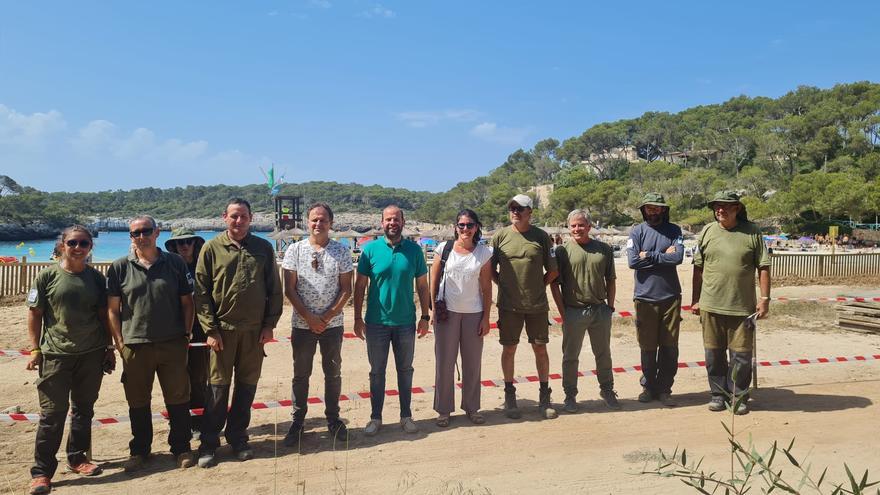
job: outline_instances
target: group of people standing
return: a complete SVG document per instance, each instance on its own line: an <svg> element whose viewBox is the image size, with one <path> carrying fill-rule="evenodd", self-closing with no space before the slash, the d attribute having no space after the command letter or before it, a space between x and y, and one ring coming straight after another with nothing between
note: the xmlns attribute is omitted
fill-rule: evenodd
<svg viewBox="0 0 880 495"><path fill-rule="evenodd" d="M465 208L456 215L454 238L437 246L429 284L428 267L420 246L403 237L404 212L394 204L382 210L383 238L366 244L355 268L349 250L330 238L334 213L326 203L313 203L306 212L308 237L287 247L282 263L283 286L271 244L250 233L251 207L245 199L231 199L222 215L228 229L207 242L189 230L175 230L162 251L156 244L159 231L153 217L139 216L130 221L131 253L113 262L105 277L87 263L93 243L89 230L79 225L64 230L59 241L60 262L39 273L28 296L28 331L33 350L26 368L40 371L37 386L41 407L30 493L49 493L68 409L72 414L67 450L68 469L85 476L99 475L101 467L89 461L93 409L104 373L112 372L119 352L132 432L125 472L139 471L149 461L153 434L151 404L153 380L158 377L169 421L168 443L179 467L216 465L221 431L240 462L254 457L246 434L267 343L273 339L285 295L292 305L293 420L283 444L295 446L303 435L314 356L320 348L327 427L335 442L348 440L348 429L340 417L343 311L353 292L354 334L366 342L372 412L363 434L374 436L382 429L386 369L391 349L396 370L401 429L410 434L420 430L410 410L415 340L426 336L433 322L435 338L435 424L447 427L455 408L455 365L460 356L462 368L461 407L473 424L484 424L480 399L483 339L489 333L493 281L498 287L497 306L506 417L520 418L514 379L515 354L524 328L534 355L539 380L538 413L545 418L556 418L549 385L549 306L547 285L562 321L564 411L577 412L579 354L587 334L595 357L601 397L610 408L620 409L613 380L610 338L616 293L613 248L589 236L592 221L586 210L572 210L567 220L571 238L557 247L543 230L530 224L534 202L520 193L508 202L510 225L495 232L489 244L481 243L481 223L476 212ZM708 408L723 411L729 398L748 393L754 320L767 315L770 289L769 262L760 234L735 192L723 191L708 204L717 218L699 234L694 274L693 311L700 314L712 400ZM674 405L671 393L677 364L681 293L676 267L683 259L681 228L669 222L669 207L659 194L650 193L640 206L645 222L633 228L627 248L629 266L635 271L636 324L643 371L641 401ZM762 298L757 301L753 283L758 270ZM194 433L201 442L196 456L190 448ZM748 413L747 400L740 400L736 413Z"/></svg>

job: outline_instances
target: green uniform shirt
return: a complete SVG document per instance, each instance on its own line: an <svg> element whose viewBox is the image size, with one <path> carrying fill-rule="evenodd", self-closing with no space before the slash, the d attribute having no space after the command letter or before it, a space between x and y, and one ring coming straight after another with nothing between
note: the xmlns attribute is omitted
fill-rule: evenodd
<svg viewBox="0 0 880 495"><path fill-rule="evenodd" d="M427 273L427 265L421 248L413 241L404 239L395 246L389 246L385 238L367 243L364 247L358 262L357 272L370 278L365 323L390 326L412 325L416 321L413 280Z"/></svg>
<svg viewBox="0 0 880 495"><path fill-rule="evenodd" d="M710 223L699 233L697 251L694 255L694 265L703 269L702 278L702 286L699 303L701 309L709 312L733 316L747 316L755 312L757 303L755 286L756 268L770 266L770 260L758 226L751 222L740 221L732 230L726 230L717 222Z"/></svg>
<svg viewBox="0 0 880 495"><path fill-rule="evenodd" d="M240 249L230 239L226 231L205 243L200 253L196 271L196 286L195 299L197 316L202 327L208 333L223 330L259 331L263 328L274 328L282 313L283 298L274 249L269 242L249 233L240 243Z"/></svg>
<svg viewBox="0 0 880 495"><path fill-rule="evenodd" d="M149 268L142 266L134 253L116 260L109 267L107 275L107 295L121 298L122 333L125 344L135 344L166 341L186 335L181 298L193 292L191 280L186 264L178 254L164 252L160 248L159 256Z"/></svg>
<svg viewBox="0 0 880 495"><path fill-rule="evenodd" d="M536 313L549 311L549 308L544 281L544 272L557 271L557 265L551 239L548 234L539 228L532 226L524 233L517 232L511 225L497 231L490 240L493 251L493 267L497 265L499 290L497 305L498 309L520 313Z"/></svg>
<svg viewBox="0 0 880 495"><path fill-rule="evenodd" d="M557 279L560 285L565 306L580 308L606 302L607 296L606 279L616 279L613 252L613 248L609 245L597 240L591 240L587 243L582 245L573 240L569 239L563 245L556 248L556 256L560 273Z"/></svg>
<svg viewBox="0 0 880 495"><path fill-rule="evenodd" d="M88 265L84 271L75 274L66 271L59 265L52 265L39 272L34 281L27 298L27 306L41 309L43 322L39 343L40 349L44 354L61 355L80 355L105 347L110 343L108 334L98 317L99 312L106 311L107 302L105 276Z"/></svg>

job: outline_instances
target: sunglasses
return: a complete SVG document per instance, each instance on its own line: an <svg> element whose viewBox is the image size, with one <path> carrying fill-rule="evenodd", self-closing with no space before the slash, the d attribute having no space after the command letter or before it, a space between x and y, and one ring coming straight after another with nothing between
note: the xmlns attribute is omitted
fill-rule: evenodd
<svg viewBox="0 0 880 495"><path fill-rule="evenodd" d="M196 239L192 238L187 238L189 239L180 239L175 241L176 245L179 246L190 246L194 244Z"/></svg>
<svg viewBox="0 0 880 495"><path fill-rule="evenodd" d="M469 222L467 223L458 223L457 226L460 230L473 229L476 225L476 223Z"/></svg>
<svg viewBox="0 0 880 495"><path fill-rule="evenodd" d="M521 213L523 212L525 208L521 206L510 206L509 208L509 212L514 213Z"/></svg>
<svg viewBox="0 0 880 495"><path fill-rule="evenodd" d="M136 230L129 233L131 238L137 238L142 236L147 237L151 236L154 232L154 228L143 228L145 229Z"/></svg>
<svg viewBox="0 0 880 495"><path fill-rule="evenodd" d="M317 252L313 252L311 256L312 258L311 265L314 270L317 271L319 267L319 253Z"/></svg>
<svg viewBox="0 0 880 495"><path fill-rule="evenodd" d="M74 240L73 239L65 241L65 245L71 248L78 247L82 249L86 249L91 247L92 243L88 240Z"/></svg>

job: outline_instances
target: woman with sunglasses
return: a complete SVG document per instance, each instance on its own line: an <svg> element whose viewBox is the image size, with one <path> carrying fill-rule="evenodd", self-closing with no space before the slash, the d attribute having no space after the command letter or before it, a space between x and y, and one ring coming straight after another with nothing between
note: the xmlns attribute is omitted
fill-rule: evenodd
<svg viewBox="0 0 880 495"><path fill-rule="evenodd" d="M44 269L37 275L27 296L28 314L28 333L33 351L25 369L38 371L39 377L36 381L41 410L35 445L35 461L31 471L30 494L42 494L51 492L51 480L57 468L56 454L61 444L65 421L70 408L70 431L66 447L68 470L84 476L93 476L102 473L101 467L89 461L87 454L91 447L91 423L104 371L110 372L116 366L112 348L106 309L107 302L105 277L86 263L93 245L92 235L86 227L75 225L63 230L56 248L60 254L60 262Z"/></svg>
<svg viewBox="0 0 880 495"><path fill-rule="evenodd" d="M483 338L489 331L489 315L492 299L491 265L492 249L479 243L482 226L476 213L469 209L464 209L458 213L454 226L455 240L439 243L431 270L432 294L435 305L434 317L436 370L434 408L438 415L436 424L441 427L449 426L450 415L454 410L454 371L457 358L460 351L462 364L462 408L473 423L482 424L486 420L480 413L480 384Z"/></svg>
<svg viewBox="0 0 880 495"><path fill-rule="evenodd" d="M209 365L209 349L205 346L190 346L188 350L188 358L187 367L190 383L190 409L201 409L205 408L208 383ZM172 231L172 236L164 243L166 251L180 255L187 265L190 280L194 281L196 267L200 252L205 240L187 228L177 228ZM206 334L199 323L198 318L194 318L190 343L206 343ZM192 423L193 438L198 439L201 429L201 422L202 416L192 416Z"/></svg>

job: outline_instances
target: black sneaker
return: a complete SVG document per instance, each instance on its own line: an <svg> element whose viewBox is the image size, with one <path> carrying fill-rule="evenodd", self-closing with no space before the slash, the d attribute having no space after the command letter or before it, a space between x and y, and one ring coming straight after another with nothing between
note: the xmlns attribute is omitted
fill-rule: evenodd
<svg viewBox="0 0 880 495"><path fill-rule="evenodd" d="M293 422L283 440L283 445L287 447L292 447L296 446L300 442L304 429L303 423Z"/></svg>
<svg viewBox="0 0 880 495"><path fill-rule="evenodd" d="M726 402L722 396L713 396L708 404L708 409L714 412L718 412L726 410Z"/></svg>
<svg viewBox="0 0 880 495"><path fill-rule="evenodd" d="M521 417L521 413L517 405L515 392L505 392L504 411L506 416L511 419L518 419Z"/></svg>
<svg viewBox="0 0 880 495"><path fill-rule="evenodd" d="M551 397L552 389L549 388L539 391L539 411L544 419L555 419L558 415L557 411L552 407L551 402Z"/></svg>
<svg viewBox="0 0 880 495"><path fill-rule="evenodd" d="M336 420L336 421L328 425L328 431L335 440L339 442L347 442L349 438L347 428L342 421Z"/></svg>
<svg viewBox="0 0 880 495"><path fill-rule="evenodd" d="M617 398L617 393L613 390L609 389L600 391L600 396L605 402L607 406L611 409L616 410L620 410L621 406Z"/></svg>
<svg viewBox="0 0 880 495"><path fill-rule="evenodd" d="M737 406L735 410L735 414L738 415L745 415L749 413L750 409L748 405L748 400L742 400Z"/></svg>
<svg viewBox="0 0 880 495"><path fill-rule="evenodd" d="M564 411L568 413L576 413L580 410L575 396L569 395L564 398Z"/></svg>
<svg viewBox="0 0 880 495"><path fill-rule="evenodd" d="M638 401L641 403L649 403L653 401L654 397L651 391L646 388L643 388L642 392L638 395Z"/></svg>

